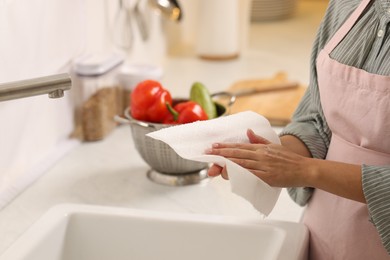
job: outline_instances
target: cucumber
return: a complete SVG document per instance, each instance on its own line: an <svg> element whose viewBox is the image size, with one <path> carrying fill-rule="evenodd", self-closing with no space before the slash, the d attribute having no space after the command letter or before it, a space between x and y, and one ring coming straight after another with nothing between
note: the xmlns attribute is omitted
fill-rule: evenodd
<svg viewBox="0 0 390 260"><path fill-rule="evenodd" d="M195 82L192 86L190 92L190 100L191 100L199 104L203 109L208 116L208 119L212 119L217 117L217 111L215 103L214 103L208 90L203 84L199 82Z"/></svg>

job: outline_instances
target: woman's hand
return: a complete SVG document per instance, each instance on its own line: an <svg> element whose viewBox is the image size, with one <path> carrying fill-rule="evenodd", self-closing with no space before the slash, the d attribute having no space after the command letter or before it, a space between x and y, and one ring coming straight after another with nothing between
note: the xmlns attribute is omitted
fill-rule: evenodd
<svg viewBox="0 0 390 260"><path fill-rule="evenodd" d="M299 155L280 145L270 143L267 139L257 135L251 130L248 130L247 133L250 143L216 143L205 153L222 156L249 170L251 172L271 186L284 187L291 187L306 186L307 182L307 178L306 173L309 167L310 161L306 157ZM221 175L223 178L228 179L226 169L214 164L208 171L209 176L216 176Z"/></svg>
<svg viewBox="0 0 390 260"><path fill-rule="evenodd" d="M208 176L213 177L215 177L221 175L224 179L228 180L228 177L227 172L225 167L222 167L218 165L215 164L211 166L208 171ZM266 139L262 137L257 135L250 129L248 129L247 133L250 143L256 144L270 144L270 142ZM212 149L211 149L207 151L205 152L211 154L212 154Z"/></svg>
<svg viewBox="0 0 390 260"><path fill-rule="evenodd" d="M293 136L283 136L281 139L282 145L271 144L269 141L255 134L249 129L247 133L250 143L216 143L205 153L222 156L245 168L271 186L278 187L311 187L318 188L342 197L365 203L365 199L362 188L361 171L361 166L357 165L325 160L311 158L311 154L303 143ZM213 165L208 172L209 176L216 176L221 175L223 178L228 179L226 169L219 166Z"/></svg>

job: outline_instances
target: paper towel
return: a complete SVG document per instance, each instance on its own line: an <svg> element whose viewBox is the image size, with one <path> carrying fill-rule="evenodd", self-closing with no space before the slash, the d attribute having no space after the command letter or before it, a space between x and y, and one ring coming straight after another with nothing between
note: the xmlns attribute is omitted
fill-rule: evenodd
<svg viewBox="0 0 390 260"><path fill-rule="evenodd" d="M271 187L253 174L247 170L227 159L220 156L205 154L205 150L211 147L213 143L248 143L247 129L251 129L257 134L267 139L273 143L280 143L278 136L266 118L252 111L243 112L210 120L202 121L198 121L193 123L174 126L152 132L147 135L153 138L163 141L173 148L182 158L211 163L215 163L221 166L226 165L232 192L244 198L252 204L258 211L267 216L272 210L279 196L281 189Z"/></svg>

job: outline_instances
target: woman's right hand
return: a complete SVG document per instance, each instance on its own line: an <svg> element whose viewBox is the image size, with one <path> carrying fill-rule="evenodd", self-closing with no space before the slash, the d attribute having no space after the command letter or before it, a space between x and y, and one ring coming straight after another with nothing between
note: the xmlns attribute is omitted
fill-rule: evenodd
<svg viewBox="0 0 390 260"><path fill-rule="evenodd" d="M228 176L227 174L226 167L222 167L218 165L214 164L209 168L208 172L208 176L212 177L216 177L220 175L221 175L221 177L227 180L228 180ZM248 129L247 132L248 140L249 138L250 143L255 144L270 144L270 142L266 139L262 137L257 135L250 129Z"/></svg>

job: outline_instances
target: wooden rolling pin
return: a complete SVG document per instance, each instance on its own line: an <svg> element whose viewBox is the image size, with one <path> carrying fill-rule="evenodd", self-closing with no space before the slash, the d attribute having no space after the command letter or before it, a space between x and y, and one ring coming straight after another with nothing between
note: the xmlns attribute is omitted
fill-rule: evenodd
<svg viewBox="0 0 390 260"><path fill-rule="evenodd" d="M276 83L265 86L258 87L254 84L251 86L244 89L229 91L225 92L236 97L248 96L249 95L264 93L282 91L294 89L297 89L299 86L299 84L295 82L286 82L282 83Z"/></svg>

